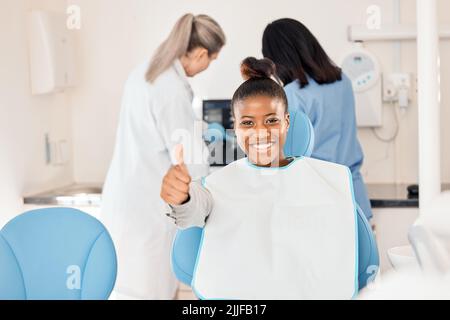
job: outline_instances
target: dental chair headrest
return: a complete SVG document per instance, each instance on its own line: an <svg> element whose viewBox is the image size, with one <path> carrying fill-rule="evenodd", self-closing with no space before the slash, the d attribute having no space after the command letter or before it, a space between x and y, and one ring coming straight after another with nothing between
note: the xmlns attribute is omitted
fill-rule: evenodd
<svg viewBox="0 0 450 320"><path fill-rule="evenodd" d="M310 120L304 112L298 111L290 111L290 126L284 148L285 156L290 157L298 157L303 156L310 157L313 151L314 145L314 130L312 124Z"/></svg>

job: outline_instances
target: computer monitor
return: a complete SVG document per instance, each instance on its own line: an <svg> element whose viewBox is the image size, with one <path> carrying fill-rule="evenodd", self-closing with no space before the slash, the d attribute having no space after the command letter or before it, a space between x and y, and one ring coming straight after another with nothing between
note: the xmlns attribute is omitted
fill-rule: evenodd
<svg viewBox="0 0 450 320"><path fill-rule="evenodd" d="M231 100L203 100L203 120L210 124L213 123L218 123L222 125L226 131L228 129L233 129L233 121L231 113Z"/></svg>
<svg viewBox="0 0 450 320"><path fill-rule="evenodd" d="M213 140L207 142L210 152L210 166L224 166L236 160L243 158L245 155L238 145L233 130L233 118L231 112L231 100L203 100L203 120L209 124L211 128L215 128L217 132L222 131L223 132L221 141Z"/></svg>

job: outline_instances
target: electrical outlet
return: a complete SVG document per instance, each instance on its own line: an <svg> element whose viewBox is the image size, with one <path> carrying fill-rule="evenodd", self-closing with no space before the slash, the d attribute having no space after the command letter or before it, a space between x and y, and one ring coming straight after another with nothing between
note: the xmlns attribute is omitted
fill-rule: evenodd
<svg viewBox="0 0 450 320"><path fill-rule="evenodd" d="M391 102L396 101L397 92L395 87L389 84L390 85L385 84L383 87L383 101L386 102Z"/></svg>
<svg viewBox="0 0 450 320"><path fill-rule="evenodd" d="M386 102L392 102L396 100L396 96L397 94L396 89L392 82L390 80L388 75L384 75L383 73L382 77L383 89L383 101Z"/></svg>
<svg viewBox="0 0 450 320"><path fill-rule="evenodd" d="M411 85L411 74L407 73L391 73L383 76L383 102L399 102L399 107L407 107L409 102L410 97Z"/></svg>
<svg viewBox="0 0 450 320"><path fill-rule="evenodd" d="M70 154L68 142L66 139L55 140L51 139L49 134L47 132L45 135L45 156L47 165L58 166L63 166L67 164L70 160Z"/></svg>

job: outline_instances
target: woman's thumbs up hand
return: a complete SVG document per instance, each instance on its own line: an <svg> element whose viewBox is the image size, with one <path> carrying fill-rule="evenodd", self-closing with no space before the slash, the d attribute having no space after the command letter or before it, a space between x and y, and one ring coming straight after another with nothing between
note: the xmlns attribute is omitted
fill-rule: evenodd
<svg viewBox="0 0 450 320"><path fill-rule="evenodd" d="M184 162L184 152L182 144L176 146L175 154L176 156L177 165L171 167L163 179L161 190L161 198L167 203L171 205L180 205L186 203L189 199L189 186L191 182L191 178L189 174L188 170Z"/></svg>

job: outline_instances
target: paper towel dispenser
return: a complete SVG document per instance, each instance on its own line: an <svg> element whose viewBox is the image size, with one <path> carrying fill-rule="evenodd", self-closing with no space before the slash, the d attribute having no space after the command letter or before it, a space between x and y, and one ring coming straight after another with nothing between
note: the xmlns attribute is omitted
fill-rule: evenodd
<svg viewBox="0 0 450 320"><path fill-rule="evenodd" d="M74 36L72 31L67 28L66 23L67 16L63 13L44 11L31 11L29 14L29 47L30 75L32 95L45 94L63 91L66 88L76 86L74 51Z"/></svg>

